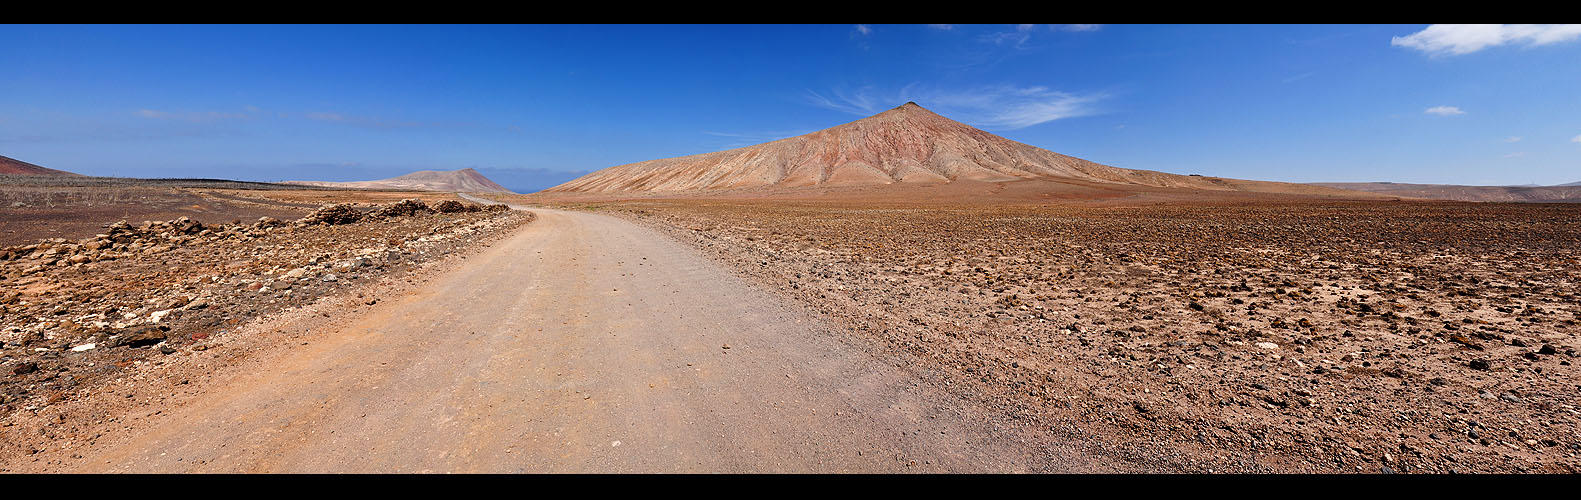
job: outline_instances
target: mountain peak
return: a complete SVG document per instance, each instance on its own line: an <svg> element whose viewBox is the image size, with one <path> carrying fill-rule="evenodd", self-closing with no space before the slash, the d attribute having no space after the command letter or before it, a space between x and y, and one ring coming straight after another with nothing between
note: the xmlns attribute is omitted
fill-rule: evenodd
<svg viewBox="0 0 1581 500"><path fill-rule="evenodd" d="M1139 174L1063 155L1006 139L931 112L912 101L900 106L859 120L799 136L743 148L683 157L647 161L606 168L547 190L553 192L662 192L752 188L791 188L824 185L940 184L961 180L992 182L1051 177L1113 182L1149 182L1155 173Z"/></svg>

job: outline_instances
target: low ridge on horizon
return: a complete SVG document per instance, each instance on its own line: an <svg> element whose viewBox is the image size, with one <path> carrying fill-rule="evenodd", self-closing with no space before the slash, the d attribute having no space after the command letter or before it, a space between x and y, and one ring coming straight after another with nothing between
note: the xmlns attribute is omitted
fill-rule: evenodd
<svg viewBox="0 0 1581 500"><path fill-rule="evenodd" d="M1581 182L1545 186L1541 185L1498 186L1402 183L1396 182L1317 182L1310 185L1412 198L1476 202L1565 203L1581 203Z"/></svg>
<svg viewBox="0 0 1581 500"><path fill-rule="evenodd" d="M337 182L331 181L287 181L286 184L309 185L314 186L377 189L403 189L454 192L501 193L513 193L510 190L494 182L472 168L464 168L450 171L425 170L381 180Z"/></svg>
<svg viewBox="0 0 1581 500"><path fill-rule="evenodd" d="M1343 193L1347 191L1285 183L1234 180L1113 167L1014 141L942 116L912 102L871 116L808 134L730 150L627 164L606 168L543 191L547 193L671 193L766 188L908 184L913 185L941 184L962 180L993 182L1033 179L1060 179L1157 187L1223 191L1229 190Z"/></svg>

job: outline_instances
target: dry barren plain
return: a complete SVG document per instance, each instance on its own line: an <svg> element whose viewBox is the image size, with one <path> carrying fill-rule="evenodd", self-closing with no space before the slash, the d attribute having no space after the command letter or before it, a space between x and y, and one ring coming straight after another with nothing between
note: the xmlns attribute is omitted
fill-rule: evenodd
<svg viewBox="0 0 1581 500"><path fill-rule="evenodd" d="M74 235L0 247L0 401L0 466L45 451L94 441L108 422L147 407L158 413L161 402L192 382L207 379L214 368L249 356L248 349L220 348L246 344L259 349L260 339L230 339L242 327L330 298L362 306L378 303L380 296L361 292L388 280L400 281L439 259L474 250L532 220L532 214L490 209L430 192L431 203L416 200L414 194L341 191L157 190L135 188L121 192L83 191L83 196L54 198L59 207L30 210L29 221L45 213L39 226L61 221ZM209 219L234 221L206 223L186 216L173 220L84 222L68 202L108 205L110 210L136 210L138 195L208 200ZM243 222L234 220L259 212L287 215L286 221L266 216Z"/></svg>
<svg viewBox="0 0 1581 500"><path fill-rule="evenodd" d="M1175 464L1167 469L1224 472L1575 472L1581 463L1577 337L1581 330L1581 205L1310 201L1020 204L866 203L854 201L644 200L562 205L639 220L692 244L764 286L839 319L849 332L916 355L953 381L957 390L1079 441L1099 444L1094 451L1123 460Z"/></svg>

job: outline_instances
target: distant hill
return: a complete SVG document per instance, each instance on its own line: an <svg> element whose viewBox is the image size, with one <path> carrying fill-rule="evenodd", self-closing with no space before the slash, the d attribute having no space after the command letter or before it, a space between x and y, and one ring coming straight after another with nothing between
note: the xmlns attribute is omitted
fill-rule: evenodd
<svg viewBox="0 0 1581 500"><path fill-rule="evenodd" d="M0 156L0 174L11 175L38 175L61 176L81 176L79 174L47 168L13 159L8 157Z"/></svg>
<svg viewBox="0 0 1581 500"><path fill-rule="evenodd" d="M1112 167L1013 141L939 115L912 102L863 119L800 136L737 149L608 167L544 191L548 194L641 193L708 193L738 190L779 191L829 187L836 188L866 187L882 191L914 186L1035 181L1094 183L1115 191L1136 188L1214 192L1234 191L1308 195L1377 197L1373 195L1301 184L1237 180Z"/></svg>
<svg viewBox="0 0 1581 500"><path fill-rule="evenodd" d="M1334 188L1385 194L1399 197L1484 202L1563 202L1568 203L1581 202L1581 182L1555 186L1475 186L1432 184L1415 184L1384 182L1356 182L1352 183L1311 183L1315 185Z"/></svg>
<svg viewBox="0 0 1581 500"><path fill-rule="evenodd" d="M450 171L422 171L382 180L342 182L318 181L288 181L287 184L349 188L419 190L453 192L499 193L510 193L510 190L494 182L472 168Z"/></svg>

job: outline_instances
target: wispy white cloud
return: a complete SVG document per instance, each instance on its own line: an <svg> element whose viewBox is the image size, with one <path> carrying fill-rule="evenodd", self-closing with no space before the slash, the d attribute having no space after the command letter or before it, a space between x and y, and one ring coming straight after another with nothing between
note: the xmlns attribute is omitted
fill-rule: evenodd
<svg viewBox="0 0 1581 500"><path fill-rule="evenodd" d="M813 105L847 113L864 116L874 114L880 109L879 100L871 95L872 87L865 87L852 91L848 91L841 89L832 90L832 96L826 96L808 89L808 101Z"/></svg>
<svg viewBox="0 0 1581 500"><path fill-rule="evenodd" d="M1040 31L1040 26L1045 26L1047 31L1060 32L1083 32L1096 31L1102 28L1102 24L1052 24L1048 25L1028 24L1018 24L1013 31L1004 31L986 34L978 37L979 41L987 42L1002 46L1007 44L1013 47L1020 48L1024 47L1027 42L1031 40L1034 33Z"/></svg>
<svg viewBox="0 0 1581 500"><path fill-rule="evenodd" d="M1508 44L1538 46L1571 41L1581 37L1581 24L1433 24L1417 33L1392 38L1391 45L1419 50L1433 56L1470 54L1486 48Z"/></svg>
<svg viewBox="0 0 1581 500"><path fill-rule="evenodd" d="M1282 79L1280 83L1286 83L1286 84L1305 79L1315 75L1318 72L1312 71L1303 73L1287 77Z"/></svg>
<svg viewBox="0 0 1581 500"><path fill-rule="evenodd" d="M1061 119L1094 115L1102 112L1099 105L1110 97L1103 93L1078 94L1054 90L1041 86L994 85L963 89L938 89L912 84L893 92L881 92L867 86L855 91L835 90L830 97L809 90L809 104L856 115L867 116L912 101L949 117L981 127L1000 129L1017 129Z"/></svg>
<svg viewBox="0 0 1581 500"><path fill-rule="evenodd" d="M789 131L753 132L738 133L703 131L704 134L730 138L755 140L759 142L767 142L806 134L812 132L812 130L795 130Z"/></svg>
<svg viewBox="0 0 1581 500"><path fill-rule="evenodd" d="M927 26L930 28L945 31L949 31L954 29L956 25L950 24L928 24Z"/></svg>
<svg viewBox="0 0 1581 500"><path fill-rule="evenodd" d="M1430 114L1444 116L1461 115L1466 113L1459 108L1454 106L1436 106L1424 110L1424 114Z"/></svg>
<svg viewBox="0 0 1581 500"><path fill-rule="evenodd" d="M807 134L814 130L793 130L789 131L747 132L740 133L703 131L704 134L732 139L718 146L724 149L730 149L755 145Z"/></svg>
<svg viewBox="0 0 1581 500"><path fill-rule="evenodd" d="M1016 25L1015 30L1011 31L991 33L979 36L980 41L988 42L998 45L1009 45L1017 48L1022 47L1025 43L1031 39L1032 30L1036 25L1026 24Z"/></svg>
<svg viewBox="0 0 1581 500"><path fill-rule="evenodd" d="M870 26L865 24L855 24L855 30L861 35L866 36L871 34L872 30Z"/></svg>
<svg viewBox="0 0 1581 500"><path fill-rule="evenodd" d="M252 113L228 112L209 111L205 112L176 112L146 109L140 109L135 114L141 117L149 119L185 121L195 123L203 123L230 120L242 120L254 118Z"/></svg>
<svg viewBox="0 0 1581 500"><path fill-rule="evenodd" d="M1509 143L1513 143L1518 142L1522 140L1522 138L1518 136L1511 136L1504 139L1504 142Z"/></svg>
<svg viewBox="0 0 1581 500"><path fill-rule="evenodd" d="M303 115L306 119L347 124L367 127L388 129L395 128L411 128L424 125L416 122L393 120L375 117L357 116L351 116L333 112L310 112Z"/></svg>
<svg viewBox="0 0 1581 500"><path fill-rule="evenodd" d="M1570 142L1581 143L1581 135L1577 135L1577 136L1571 139Z"/></svg>

